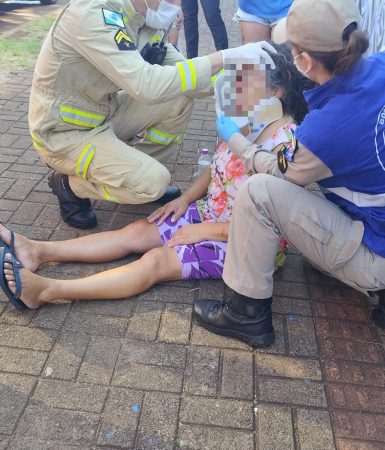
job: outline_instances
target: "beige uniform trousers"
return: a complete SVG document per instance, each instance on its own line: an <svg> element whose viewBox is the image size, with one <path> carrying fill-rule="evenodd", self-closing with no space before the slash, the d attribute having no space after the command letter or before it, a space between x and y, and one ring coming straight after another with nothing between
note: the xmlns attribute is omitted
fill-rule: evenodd
<svg viewBox="0 0 385 450"><path fill-rule="evenodd" d="M159 161L168 161L179 146L192 112L193 102L191 98L182 95L172 100L150 105L140 103L121 91L118 96L119 106L111 122L100 132L96 129L89 131L75 131L51 133L50 140L58 150L54 152L41 152L41 156L50 167L69 176L70 185L75 194L82 198L103 199L125 204L139 204L156 200L163 195L170 181L170 173ZM155 138L165 139L159 143L146 137L132 147L123 142L133 137L136 133L146 129L155 130Z"/></svg>
<svg viewBox="0 0 385 450"><path fill-rule="evenodd" d="M272 297L273 287L274 262L281 234L313 264L348 285L364 293L385 288L385 259L373 253L362 243L363 229L362 222L354 221L337 207L323 197L292 183L267 174L256 174L249 178L238 192L230 225L230 232L223 277L224 281L235 291L251 298L260 299Z"/></svg>

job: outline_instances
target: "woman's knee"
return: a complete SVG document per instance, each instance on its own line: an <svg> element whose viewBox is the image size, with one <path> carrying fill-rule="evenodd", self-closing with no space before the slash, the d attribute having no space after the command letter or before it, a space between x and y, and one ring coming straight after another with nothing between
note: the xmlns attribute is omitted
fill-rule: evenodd
<svg viewBox="0 0 385 450"><path fill-rule="evenodd" d="M165 247L161 247L150 250L141 257L141 261L146 267L149 279L151 279L155 282L165 279L179 279L181 276L181 267L178 256L173 248Z"/></svg>

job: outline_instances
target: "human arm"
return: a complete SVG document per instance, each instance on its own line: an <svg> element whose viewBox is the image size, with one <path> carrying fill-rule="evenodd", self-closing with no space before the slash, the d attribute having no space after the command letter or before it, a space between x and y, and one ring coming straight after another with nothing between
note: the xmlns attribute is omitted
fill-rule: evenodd
<svg viewBox="0 0 385 450"><path fill-rule="evenodd" d="M273 154L268 150L264 150L263 146L252 143L245 137L241 133L237 125L227 117L223 116L217 120L217 127L219 136L228 143L230 150L243 161L246 171L254 173L267 173L303 186L331 176L332 174L330 170L320 159L304 146L298 142L292 161L285 161L285 169L278 163L279 159L279 155Z"/></svg>
<svg viewBox="0 0 385 450"><path fill-rule="evenodd" d="M320 159L298 141L298 147L294 155L293 161L286 161L287 169L283 172L280 168L278 162L278 155L273 154L269 151L263 149L261 145L254 144L250 142L243 136L239 132L232 135L229 141L229 149L235 154L244 162L246 170L256 173L264 173L273 175L280 178L285 179L299 185L304 186L323 179L330 177L332 174L330 170Z"/></svg>
<svg viewBox="0 0 385 450"><path fill-rule="evenodd" d="M229 222L206 222L197 224L187 225L178 230L167 243L167 246L172 247L184 244L190 244L207 240L227 242L228 238Z"/></svg>
<svg viewBox="0 0 385 450"><path fill-rule="evenodd" d="M152 65L144 61L135 45L137 38L137 28L143 25L143 18L135 15L127 19L126 27L124 31L116 26L105 24L102 11L97 4L92 4L89 9L81 14L71 10L70 24L65 27L57 27L55 33L63 33L64 41L108 78L119 88L138 101L147 104L158 103L172 99L182 94L187 95L196 91L210 91L211 83L211 76L222 70L225 52L243 57L245 50L241 47L217 52L211 55L177 62L175 66L167 66ZM251 54L254 48L247 47L247 55Z"/></svg>
<svg viewBox="0 0 385 450"><path fill-rule="evenodd" d="M150 223L157 221L160 225L171 213L175 212L171 220L174 222L182 216L188 208L189 204L205 196L211 181L211 171L210 167L207 167L188 189L182 194L182 196L170 202L154 211L147 219Z"/></svg>

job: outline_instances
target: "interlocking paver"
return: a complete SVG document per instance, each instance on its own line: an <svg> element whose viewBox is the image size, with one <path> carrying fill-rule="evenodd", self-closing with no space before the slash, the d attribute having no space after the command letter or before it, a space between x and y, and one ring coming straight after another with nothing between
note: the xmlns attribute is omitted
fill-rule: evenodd
<svg viewBox="0 0 385 450"><path fill-rule="evenodd" d="M330 417L328 412L324 411L304 409L297 409L297 421L299 440L301 450L332 450L335 448L333 435Z"/></svg>
<svg viewBox="0 0 385 450"><path fill-rule="evenodd" d="M319 361L314 359L296 358L259 353L256 356L256 369L258 374L263 375L314 380L320 381L322 377Z"/></svg>
<svg viewBox="0 0 385 450"><path fill-rule="evenodd" d="M220 393L221 397L230 397L240 399L249 400L253 400L253 355L249 353L230 350L222 350L222 367Z"/></svg>
<svg viewBox="0 0 385 450"><path fill-rule="evenodd" d="M187 360L185 370L184 387L184 391L190 394L210 396L215 396L217 392L218 387L220 351L216 349L203 348L199 347L189 347L188 349Z"/></svg>
<svg viewBox="0 0 385 450"><path fill-rule="evenodd" d="M96 337L91 337L87 350L78 375L78 380L82 382L93 384L103 384L107 385L110 383L121 345L121 340L116 338Z"/></svg>
<svg viewBox="0 0 385 450"><path fill-rule="evenodd" d="M163 342L184 344L188 343L190 330L192 308L190 306L178 304L166 304L161 323L159 333L159 340Z"/></svg>
<svg viewBox="0 0 385 450"><path fill-rule="evenodd" d="M290 407L265 404L259 404L256 409L257 419L257 437L258 449L263 450L295 450L294 430L292 418L292 412Z"/></svg>
<svg viewBox="0 0 385 450"><path fill-rule="evenodd" d="M0 405L0 433L11 434L17 425L18 420L22 413L30 395L36 383L36 378L30 376L10 374L0 373L0 396L1 400Z"/></svg>
<svg viewBox="0 0 385 450"><path fill-rule="evenodd" d="M231 427L243 429L253 429L253 403L249 401L245 401L229 399L216 399L201 397L186 396L182 400L180 417L182 422L186 423L206 425L211 425L223 427Z"/></svg>
<svg viewBox="0 0 385 450"><path fill-rule="evenodd" d="M207 427L181 424L179 428L179 436L176 447L177 448L188 450L198 450L205 449L216 450L231 449L254 450L254 436L252 432L241 431L237 430L229 430L222 428L211 428Z"/></svg>
<svg viewBox="0 0 385 450"><path fill-rule="evenodd" d="M269 378L260 376L257 381L258 385L259 399L263 402L273 402L289 404L322 407L326 407L327 406L325 393L323 384L318 382L307 379L301 380L294 380L283 378Z"/></svg>
<svg viewBox="0 0 385 450"><path fill-rule="evenodd" d="M175 433L178 420L179 399L178 395L158 393L147 393L144 399L138 432L137 433L136 444L135 448L142 450L152 448L162 450L173 448L176 441Z"/></svg>
<svg viewBox="0 0 385 450"><path fill-rule="evenodd" d="M0 448L10 450L163 449L317 450L383 450L385 446L385 369L384 352L385 336L371 323L368 304L362 294L345 286L313 268L294 248L290 247L286 264L275 276L273 312L277 338L272 347L255 351L243 343L206 332L191 319L192 304L196 298L228 298L229 292L221 280L165 282L132 299L66 303L47 306L37 311L16 312L0 293ZM0 85L0 219L31 239L54 240L72 239L89 232L71 229L61 220L56 198L47 185L49 170L34 151L27 124L28 100L32 71L26 70L12 76L11 80ZM166 162L175 183L187 189L194 171L199 148L206 147L213 151L216 145L215 112L213 98L197 100L181 149ZM154 209L154 205L121 205L97 200L94 206L99 222L96 231L117 229L138 218L144 218ZM76 278L129 263L138 257L134 254L121 261L96 265L80 264L48 264L39 273L51 277ZM231 20L236 7L236 0L221 0L232 47L240 42L238 25ZM200 55L213 51L213 41L200 11ZM182 36L179 45L185 49Z"/></svg>
<svg viewBox="0 0 385 450"><path fill-rule="evenodd" d="M52 407L84 411L98 413L102 411L106 397L108 392L107 387L60 380L42 379L38 384L33 394L32 399L47 406Z"/></svg>
<svg viewBox="0 0 385 450"><path fill-rule="evenodd" d="M97 444L105 446L116 446L126 448L132 448L134 443L136 432L140 418L143 400L143 393L126 389L115 388L110 391L102 416L101 425L99 430Z"/></svg>
<svg viewBox="0 0 385 450"><path fill-rule="evenodd" d="M0 346L0 371L17 373L22 374L39 375L43 367L48 355L48 353L32 350Z"/></svg>
<svg viewBox="0 0 385 450"><path fill-rule="evenodd" d="M93 443L95 439L99 420L99 415L93 413L89 413L53 408L46 405L36 405L35 404L27 407L21 419L18 427L16 433L22 436L29 437L33 436L36 440L56 440L65 444L84 445Z"/></svg>

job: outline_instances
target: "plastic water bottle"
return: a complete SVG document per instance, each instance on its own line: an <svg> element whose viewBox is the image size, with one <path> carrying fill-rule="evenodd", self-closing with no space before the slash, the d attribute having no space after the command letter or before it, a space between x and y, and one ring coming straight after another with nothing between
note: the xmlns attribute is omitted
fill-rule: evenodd
<svg viewBox="0 0 385 450"><path fill-rule="evenodd" d="M194 172L193 177L195 178L199 177L202 173L211 163L211 157L208 149L207 148L203 148L199 150L198 151L198 159L196 171Z"/></svg>

